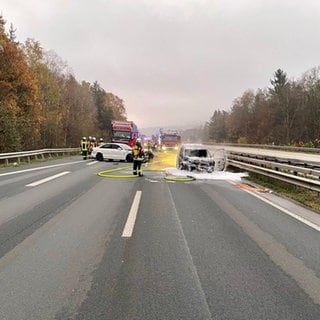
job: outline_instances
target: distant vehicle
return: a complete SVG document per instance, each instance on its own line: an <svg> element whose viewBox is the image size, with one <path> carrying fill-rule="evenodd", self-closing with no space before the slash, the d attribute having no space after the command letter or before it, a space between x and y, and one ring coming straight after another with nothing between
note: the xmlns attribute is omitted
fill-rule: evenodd
<svg viewBox="0 0 320 320"><path fill-rule="evenodd" d="M176 164L177 168L182 170L204 172L211 173L214 171L223 171L225 167L226 159L225 153L223 149L219 149L219 152L217 152L216 157L213 156L207 147L201 144L182 144L179 149L177 156L177 160Z"/></svg>
<svg viewBox="0 0 320 320"><path fill-rule="evenodd" d="M160 151L171 150L178 150L179 147L181 143L181 135L180 135L178 130L174 130L172 129L168 130L160 129L159 139L158 144L158 148Z"/></svg>
<svg viewBox="0 0 320 320"><path fill-rule="evenodd" d="M118 143L106 143L102 145L97 147L94 147L92 151L92 157L99 161L105 161L103 160L110 161L116 160L123 161L131 162L133 161L132 152L132 148L126 144Z"/></svg>
<svg viewBox="0 0 320 320"><path fill-rule="evenodd" d="M112 133L111 141L115 143L123 143L128 145L132 147L135 143L139 135L138 127L136 125L133 121L112 121L111 126L111 135Z"/></svg>

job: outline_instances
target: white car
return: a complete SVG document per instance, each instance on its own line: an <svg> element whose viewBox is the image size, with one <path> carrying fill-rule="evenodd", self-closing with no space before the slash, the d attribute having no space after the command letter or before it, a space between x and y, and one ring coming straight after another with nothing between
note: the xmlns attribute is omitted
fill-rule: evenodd
<svg viewBox="0 0 320 320"><path fill-rule="evenodd" d="M131 162L133 161L132 151L131 147L125 144L119 143L106 143L102 145L97 147L93 148L91 156L97 160L100 161L108 160L111 161L115 160Z"/></svg>

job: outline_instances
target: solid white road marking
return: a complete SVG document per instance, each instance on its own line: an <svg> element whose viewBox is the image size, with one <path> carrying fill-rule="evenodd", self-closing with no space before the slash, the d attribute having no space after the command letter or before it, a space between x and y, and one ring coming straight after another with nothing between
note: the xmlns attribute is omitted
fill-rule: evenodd
<svg viewBox="0 0 320 320"><path fill-rule="evenodd" d="M304 218L299 216L280 206L268 200L249 190L243 190L245 191L256 197L261 200L278 209L290 216L301 222L318 231L320 231L320 226L315 224Z"/></svg>
<svg viewBox="0 0 320 320"><path fill-rule="evenodd" d="M34 182L27 185L25 186L29 187L32 187L37 186L41 184L57 178L67 174L71 172L69 171L64 171L66 172L62 172L58 174L45 178Z"/></svg>
<svg viewBox="0 0 320 320"><path fill-rule="evenodd" d="M135 223L139 206L142 193L142 191L137 191L130 210L125 226L123 230L122 237L131 237L133 232L133 230Z"/></svg>

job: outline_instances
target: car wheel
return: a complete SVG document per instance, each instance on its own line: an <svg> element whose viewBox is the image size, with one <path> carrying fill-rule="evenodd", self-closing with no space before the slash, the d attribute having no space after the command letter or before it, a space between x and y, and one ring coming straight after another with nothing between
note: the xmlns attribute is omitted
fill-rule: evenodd
<svg viewBox="0 0 320 320"><path fill-rule="evenodd" d="M96 158L96 160L101 161L103 161L103 155L101 153L97 153Z"/></svg>
<svg viewBox="0 0 320 320"><path fill-rule="evenodd" d="M126 161L129 162L133 162L133 158L132 154L128 154L126 157Z"/></svg>

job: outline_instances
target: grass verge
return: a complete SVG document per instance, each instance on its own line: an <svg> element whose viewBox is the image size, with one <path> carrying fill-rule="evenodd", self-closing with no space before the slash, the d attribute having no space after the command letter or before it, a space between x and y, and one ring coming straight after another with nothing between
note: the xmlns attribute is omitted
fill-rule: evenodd
<svg viewBox="0 0 320 320"><path fill-rule="evenodd" d="M275 193L286 197L298 202L307 207L313 210L318 213L320 213L320 197L319 193L314 191L303 188L275 179L254 173L249 173L249 175L246 179L257 184L271 190Z"/></svg>

